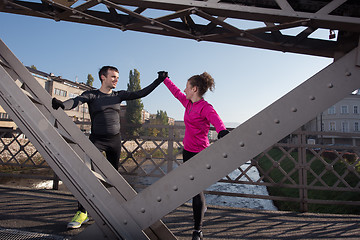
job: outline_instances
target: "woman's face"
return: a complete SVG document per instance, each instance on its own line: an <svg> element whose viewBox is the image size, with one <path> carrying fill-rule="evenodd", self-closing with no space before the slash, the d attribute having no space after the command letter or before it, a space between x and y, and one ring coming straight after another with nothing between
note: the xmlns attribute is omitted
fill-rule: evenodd
<svg viewBox="0 0 360 240"><path fill-rule="evenodd" d="M197 87L193 87L190 83L190 81L187 81L186 88L185 87L184 92L186 95L186 99L190 100L195 96Z"/></svg>

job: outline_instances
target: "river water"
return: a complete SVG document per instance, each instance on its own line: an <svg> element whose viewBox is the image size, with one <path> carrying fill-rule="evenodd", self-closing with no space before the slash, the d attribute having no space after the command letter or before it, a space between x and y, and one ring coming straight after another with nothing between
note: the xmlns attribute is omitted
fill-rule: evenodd
<svg viewBox="0 0 360 240"><path fill-rule="evenodd" d="M206 201L208 205L226 206L240 208L260 209L267 210L277 210L277 209L271 200L250 198L239 197L235 197L216 195L206 195ZM238 184L220 183L216 183L211 186L206 190L213 191L217 191L237 193L247 194L262 195L268 195L268 192L265 186L251 185ZM254 181L258 180L260 177L258 171L256 167L251 167L246 173L248 177ZM34 187L40 189L52 189L52 181L43 181L34 185ZM240 175L240 170L238 169L229 174L231 179L233 179ZM142 179L142 184L149 184L153 180ZM249 166L249 162L241 166L241 169L245 170ZM238 180L241 181L248 181L248 179L244 176ZM60 181L59 185L61 190L64 187Z"/></svg>
<svg viewBox="0 0 360 240"><path fill-rule="evenodd" d="M267 210L278 210L274 205L272 200L250 198L238 197L233 197L218 195L206 195L207 204L233 207L242 208L260 209ZM265 186L251 185L238 184L222 183L216 183L206 190L238 193L245 194L262 195L269 196L268 192ZM251 180L256 181L260 178L257 168L253 166L246 173ZM240 170L238 169L229 174L229 178L233 179L240 175ZM244 170L249 166L250 162L248 162L241 166L241 169ZM249 181L244 175L238 181Z"/></svg>

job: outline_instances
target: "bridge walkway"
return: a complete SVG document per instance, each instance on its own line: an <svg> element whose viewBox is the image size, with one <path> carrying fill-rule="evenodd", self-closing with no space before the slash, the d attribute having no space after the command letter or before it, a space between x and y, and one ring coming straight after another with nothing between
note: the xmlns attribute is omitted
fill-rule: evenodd
<svg viewBox="0 0 360 240"><path fill-rule="evenodd" d="M235 239L337 239L360 239L360 215L348 215L301 213L247 209L213 206L208 206L204 230L206 240ZM29 188L0 185L0 239L29 239L29 235L34 237L30 239L58 240L69 239L78 234L94 221L91 220L80 229L72 230L66 230L66 224L73 215L76 208L76 200L69 191L41 190ZM192 210L190 204L184 204L166 216L163 220L179 240L186 240L191 239L192 225Z"/></svg>

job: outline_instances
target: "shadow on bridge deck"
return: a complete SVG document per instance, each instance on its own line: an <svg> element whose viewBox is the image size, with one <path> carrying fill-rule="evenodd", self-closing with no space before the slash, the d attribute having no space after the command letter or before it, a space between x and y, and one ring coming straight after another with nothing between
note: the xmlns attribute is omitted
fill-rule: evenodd
<svg viewBox="0 0 360 240"><path fill-rule="evenodd" d="M269 211L212 206L208 206L203 230L205 235L204 239L360 239L360 216L352 215L318 214ZM49 190L37 190L26 188L0 185L0 239L30 239L27 238L8 237L15 234L29 234L40 233L49 236L35 239L70 239L95 221L90 221L80 229L67 231L66 226L67 222L71 219L76 209L76 199L68 192ZM189 204L185 204L162 219L179 240L191 239L192 227L192 209Z"/></svg>

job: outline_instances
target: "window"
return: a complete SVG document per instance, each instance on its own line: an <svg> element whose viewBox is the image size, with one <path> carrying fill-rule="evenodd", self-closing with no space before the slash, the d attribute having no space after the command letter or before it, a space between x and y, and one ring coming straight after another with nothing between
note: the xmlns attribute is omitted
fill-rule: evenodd
<svg viewBox="0 0 360 240"><path fill-rule="evenodd" d="M78 94L72 93L69 92L69 98L74 98L78 96Z"/></svg>
<svg viewBox="0 0 360 240"><path fill-rule="evenodd" d="M359 132L359 122L355 122L354 125L354 130L355 132Z"/></svg>
<svg viewBox="0 0 360 240"><path fill-rule="evenodd" d="M355 114L359 114L358 110L358 106L353 106L353 113Z"/></svg>
<svg viewBox="0 0 360 240"><path fill-rule="evenodd" d="M329 125L329 131L336 131L336 123L334 122L330 122Z"/></svg>
<svg viewBox="0 0 360 240"><path fill-rule="evenodd" d="M348 114L349 113L348 110L348 106L343 105L342 107L341 105L341 114Z"/></svg>
<svg viewBox="0 0 360 240"><path fill-rule="evenodd" d="M349 132L349 123L347 122L342 122L342 132Z"/></svg>
<svg viewBox="0 0 360 240"><path fill-rule="evenodd" d="M67 91L56 88L54 90L54 94L57 95L65 97L67 96Z"/></svg>
<svg viewBox="0 0 360 240"><path fill-rule="evenodd" d="M328 109L328 114L336 114L335 107L336 106L333 106Z"/></svg>

